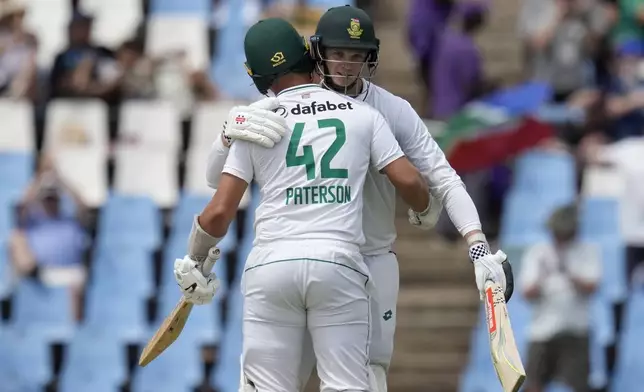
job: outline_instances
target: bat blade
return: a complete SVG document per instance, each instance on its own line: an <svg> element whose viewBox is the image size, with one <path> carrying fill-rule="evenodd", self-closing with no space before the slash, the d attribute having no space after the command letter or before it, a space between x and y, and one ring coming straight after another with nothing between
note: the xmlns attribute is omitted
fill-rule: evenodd
<svg viewBox="0 0 644 392"><path fill-rule="evenodd" d="M485 307L490 343L490 348L492 360L494 367L504 392L517 392L520 388L525 380L525 371L515 340L504 296L503 289L497 284L487 282L485 292Z"/></svg>
<svg viewBox="0 0 644 392"><path fill-rule="evenodd" d="M187 302L182 298L170 314L166 318L155 334L144 348L139 360L139 365L143 367L155 359L161 354L173 343L174 343L181 333L193 308L193 304Z"/></svg>
<svg viewBox="0 0 644 392"><path fill-rule="evenodd" d="M143 350L139 360L139 364L142 368L147 365L165 351L169 346L175 342L183 330L194 305L186 301L184 296L182 297L171 313L167 317ZM203 267L203 271L205 275L209 275L213 267L220 254L220 250L215 247L210 249L208 256L204 262Z"/></svg>

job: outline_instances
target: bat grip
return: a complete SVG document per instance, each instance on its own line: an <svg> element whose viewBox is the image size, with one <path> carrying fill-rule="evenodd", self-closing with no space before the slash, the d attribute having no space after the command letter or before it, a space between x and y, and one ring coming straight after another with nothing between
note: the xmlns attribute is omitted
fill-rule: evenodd
<svg viewBox="0 0 644 392"><path fill-rule="evenodd" d="M206 276L210 274L213 268L215 263L218 259L220 255L220 249L216 247L212 247L209 251L207 256L203 264L202 269L204 276Z"/></svg>

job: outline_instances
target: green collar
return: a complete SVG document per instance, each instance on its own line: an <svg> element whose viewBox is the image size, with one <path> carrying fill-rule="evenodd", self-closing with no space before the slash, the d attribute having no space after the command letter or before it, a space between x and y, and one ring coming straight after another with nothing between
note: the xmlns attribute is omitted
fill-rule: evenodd
<svg viewBox="0 0 644 392"><path fill-rule="evenodd" d="M319 89L320 87L319 85L315 84L302 84L304 85L300 85L284 89L277 94L277 96L284 95L282 94L308 89L315 88Z"/></svg>

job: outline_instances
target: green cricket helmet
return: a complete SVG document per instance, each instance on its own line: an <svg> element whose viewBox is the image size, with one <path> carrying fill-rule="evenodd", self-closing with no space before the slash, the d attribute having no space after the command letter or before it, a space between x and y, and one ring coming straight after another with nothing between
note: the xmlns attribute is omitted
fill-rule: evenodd
<svg viewBox="0 0 644 392"><path fill-rule="evenodd" d="M314 68L314 63L311 58L308 43L287 20L279 18L269 18L258 22L247 31L244 42L244 48L246 59L245 65L248 73L260 93L266 94L276 79L281 76L293 72L310 74Z"/></svg>
<svg viewBox="0 0 644 392"><path fill-rule="evenodd" d="M378 64L379 40L376 36L373 22L367 13L361 9L347 5L331 8L319 19L315 34L311 38L311 45L312 57L316 63L317 71L324 79L325 84L338 91L342 89L346 92L347 86L341 87L335 85L330 77L327 63L337 61L326 58L327 49L348 49L365 51L365 57L362 62L361 77L368 79L372 77ZM339 61L346 63L356 63L353 61ZM367 75L362 74L366 68Z"/></svg>

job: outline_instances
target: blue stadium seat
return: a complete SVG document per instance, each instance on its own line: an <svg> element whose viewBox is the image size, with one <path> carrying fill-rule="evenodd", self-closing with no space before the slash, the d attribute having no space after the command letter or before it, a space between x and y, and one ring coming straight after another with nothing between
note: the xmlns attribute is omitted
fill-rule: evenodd
<svg viewBox="0 0 644 392"><path fill-rule="evenodd" d="M564 176L574 182L576 165L574 157L570 154L535 149L525 153L516 159L515 166L515 173L519 174L530 173L547 175ZM530 177L525 180L533 180Z"/></svg>
<svg viewBox="0 0 644 392"><path fill-rule="evenodd" d="M634 291L628 301L624 319L624 329L620 339L620 349L618 355L615 374L613 380L611 391L618 392L637 392L641 391L644 384L644 373L641 365L644 360L644 317L644 292L641 288Z"/></svg>
<svg viewBox="0 0 644 392"><path fill-rule="evenodd" d="M571 388L563 384L559 383L551 383L546 387L544 392L575 392Z"/></svg>
<svg viewBox="0 0 644 392"><path fill-rule="evenodd" d="M14 226L15 214L15 202L10 195L0 194L0 238L8 238L9 235Z"/></svg>
<svg viewBox="0 0 644 392"><path fill-rule="evenodd" d="M0 153L0 191L1 199L19 200L28 186L33 174L34 156L30 153L8 152L4 151Z"/></svg>
<svg viewBox="0 0 644 392"><path fill-rule="evenodd" d="M212 386L217 390L223 392L234 392L238 391L240 372L240 358L242 351L242 330L243 308L243 298L239 287L234 287L230 292L228 312L229 312L228 318L221 341L220 352L220 359L217 365L213 369L213 373L211 377Z"/></svg>
<svg viewBox="0 0 644 392"><path fill-rule="evenodd" d="M0 331L0 390L8 392L28 392L43 391L43 387L52 379L52 366L49 347L46 341L19 328L5 328Z"/></svg>
<svg viewBox="0 0 644 392"><path fill-rule="evenodd" d="M162 13L171 14L179 14L183 15L188 14L193 14L202 15L205 17L209 16L211 9L211 0L151 0L151 5L150 10L151 14L158 14Z"/></svg>
<svg viewBox="0 0 644 392"><path fill-rule="evenodd" d="M191 341L197 346L218 344L220 340L222 331L222 324L221 305L222 293L218 292L212 304L194 307L186 324L180 338ZM156 330L166 317L174 308L181 298L180 290L176 286L171 289L164 290L160 293L157 322L152 324L152 329Z"/></svg>
<svg viewBox="0 0 644 392"><path fill-rule="evenodd" d="M114 291L107 293L90 285L87 295L86 317L84 321L84 327L95 330L121 342L134 344L142 342L147 334L147 325L146 321L147 317L145 301L139 298L132 298L131 294Z"/></svg>
<svg viewBox="0 0 644 392"><path fill-rule="evenodd" d="M543 201L531 196L525 196L521 194L510 194L506 199L502 216L500 239L504 247L510 246L519 247L524 247L550 240L545 225L546 221L552 209L544 205Z"/></svg>
<svg viewBox="0 0 644 392"><path fill-rule="evenodd" d="M615 302L622 302L627 296L628 284L627 280L625 246L621 243L600 243L602 262L602 273L600 285L600 293L610 301Z"/></svg>
<svg viewBox="0 0 644 392"><path fill-rule="evenodd" d="M179 201L177 206L173 212L172 217L172 221L171 236L180 235L187 239L187 236L190 232L192 227L194 216L200 214L201 212L211 199L211 197L199 195L194 195L184 194Z"/></svg>
<svg viewBox="0 0 644 392"><path fill-rule="evenodd" d="M125 381L127 374L126 352L124 346L109 336L95 329L81 328L67 347L59 386L59 392L96 391L117 392L121 384Z"/></svg>
<svg viewBox="0 0 644 392"><path fill-rule="evenodd" d="M98 225L98 245L99 249L118 247L133 247L148 250L155 250L160 246L162 234L162 222L160 212L152 200L144 197L112 195L102 209Z"/></svg>
<svg viewBox="0 0 644 392"><path fill-rule="evenodd" d="M253 101L262 98L252 83L249 83L249 77L244 67L238 66L245 61L245 56L243 48L243 44L245 33L248 27L243 14L244 8L244 0L228 0L228 8L227 21L219 33L216 40L213 44L217 48L216 53L211 62L210 77L226 96L232 99L241 99Z"/></svg>
<svg viewBox="0 0 644 392"><path fill-rule="evenodd" d="M8 259L7 249L4 243L0 242L0 300L4 299L10 294L11 290L11 283L12 277L11 270L11 266Z"/></svg>
<svg viewBox="0 0 644 392"><path fill-rule="evenodd" d="M615 199L603 198L587 198L582 201L580 212L580 234L586 239L596 241L617 241L620 237L620 223L619 201Z"/></svg>
<svg viewBox="0 0 644 392"><path fill-rule="evenodd" d="M148 251L140 249L124 248L111 248L98 251L98 256L94 259L93 270L93 283L96 289L105 290L106 296L112 291L118 290L127 295L131 295L132 298L148 298L152 296L154 288L153 259L153 255Z"/></svg>
<svg viewBox="0 0 644 392"><path fill-rule="evenodd" d="M11 321L11 325L32 335L46 340L50 342L66 342L72 337L75 330L75 325L70 292L68 288L48 287L29 279L23 279L16 287L13 302L13 317Z"/></svg>
<svg viewBox="0 0 644 392"><path fill-rule="evenodd" d="M182 336L167 349L158 357L144 368L138 368L133 376L132 387L132 392L191 392L196 385L201 382L202 369L201 354L198 348L187 339L182 339Z"/></svg>

